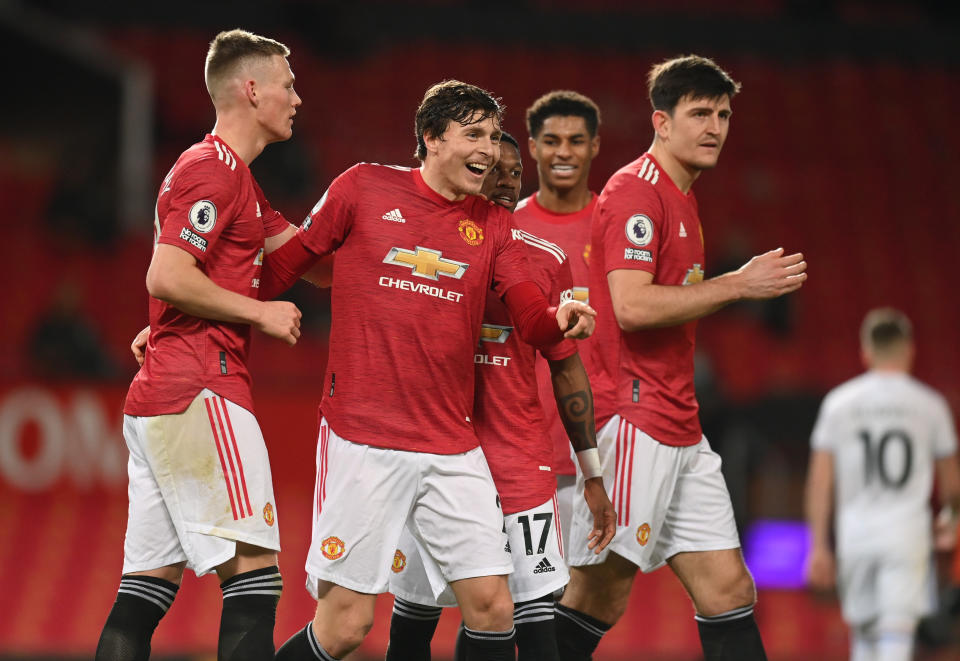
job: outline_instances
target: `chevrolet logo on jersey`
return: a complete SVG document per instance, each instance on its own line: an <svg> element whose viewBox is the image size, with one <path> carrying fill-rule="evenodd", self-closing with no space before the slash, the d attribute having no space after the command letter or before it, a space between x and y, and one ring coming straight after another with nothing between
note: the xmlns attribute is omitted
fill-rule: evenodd
<svg viewBox="0 0 960 661"><path fill-rule="evenodd" d="M703 281L704 277L704 273L700 264L694 264L692 268L688 270L682 284L685 285L698 283Z"/></svg>
<svg viewBox="0 0 960 661"><path fill-rule="evenodd" d="M490 324L482 324L480 334L480 342L505 343L512 331L512 327Z"/></svg>
<svg viewBox="0 0 960 661"><path fill-rule="evenodd" d="M460 279L468 267L467 263L442 258L441 252L418 246L415 251L395 247L391 249L385 259L384 263L411 268L413 275L438 281L440 275Z"/></svg>

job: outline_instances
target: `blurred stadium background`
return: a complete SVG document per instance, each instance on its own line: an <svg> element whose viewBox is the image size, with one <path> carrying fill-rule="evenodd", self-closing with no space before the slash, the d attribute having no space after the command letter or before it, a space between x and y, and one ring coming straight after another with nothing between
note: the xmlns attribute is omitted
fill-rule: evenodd
<svg viewBox="0 0 960 661"><path fill-rule="evenodd" d="M575 89L595 99L603 113L601 152L593 164L592 189L647 147L652 137L644 77L652 62L689 51L713 57L743 83L720 166L695 184L705 226L709 275L738 266L749 256L780 245L807 254L811 280L798 294L771 303L733 306L701 322L698 386L706 432L723 456L749 563L761 588L758 618L772 660L846 659L847 637L835 601L809 595L798 580L806 542L799 522L809 434L822 393L859 371L857 327L866 310L879 304L901 307L915 322L919 347L916 374L946 394L955 414L960 413L960 300L952 285L960 239L960 198L957 194L960 14L955 3L834 0L622 1L522 0L463 4L441 0L330 3L305 0L141 3L0 0L0 48L5 82L0 125L0 186L6 242L0 362L0 660L89 659L114 595L121 565L126 503L125 451L120 433L122 396L136 368L127 345L146 320L144 276L151 250L152 210L158 184L178 154L213 126L213 110L203 85L202 64L208 41L221 29L243 27L287 42L303 103L291 142L270 146L252 167L272 204L297 224L335 175L359 160L412 165L414 110L428 84L457 77L493 90L508 106L504 127L522 139L524 108L554 87ZM304 311L307 332L295 349L257 335L252 360L257 408L272 456L284 547L281 562L286 588L278 613L277 641L284 640L311 616L314 605L302 587L310 517L317 393L326 358L327 297L299 284L290 295ZM671 575L663 571L639 578L627 618L603 641L596 658L677 661L700 658L690 604ZM155 659L214 659L220 597L215 580L189 578L153 640ZM945 612L924 626L918 659L959 659L957 614ZM384 596L374 631L353 659L383 658L391 600ZM457 616L445 613L434 646L436 658L450 658ZM941 589L950 597L960 580L960 559L940 558ZM527 158L524 195L536 189L535 165Z"/></svg>

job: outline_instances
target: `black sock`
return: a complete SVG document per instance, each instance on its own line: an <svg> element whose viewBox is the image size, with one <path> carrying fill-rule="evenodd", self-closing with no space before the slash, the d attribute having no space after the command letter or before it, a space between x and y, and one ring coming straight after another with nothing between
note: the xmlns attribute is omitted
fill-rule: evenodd
<svg viewBox="0 0 960 661"><path fill-rule="evenodd" d="M538 599L514 604L514 622L517 634L518 661L559 661L559 651L557 645L554 608L555 602L552 595L547 595Z"/></svg>
<svg viewBox="0 0 960 661"><path fill-rule="evenodd" d="M443 609L439 607L420 605L395 597L391 621L389 642L385 661L431 661L431 641Z"/></svg>
<svg viewBox="0 0 960 661"><path fill-rule="evenodd" d="M698 626L705 661L766 661L766 656L759 631L753 613L753 606L749 605L715 616L695 615Z"/></svg>
<svg viewBox="0 0 960 661"><path fill-rule="evenodd" d="M222 583L223 603L218 649L218 661L255 661L273 658L275 650L273 640L276 610L282 589L282 579L277 565L234 575Z"/></svg>
<svg viewBox="0 0 960 661"><path fill-rule="evenodd" d="M560 657L563 661L589 661L604 634L610 629L611 625L584 613L557 603L555 612L557 617L556 629L558 646Z"/></svg>
<svg viewBox="0 0 960 661"><path fill-rule="evenodd" d="M465 636L465 625L461 622L455 643L454 657L454 661L467 661L467 644Z"/></svg>
<svg viewBox="0 0 960 661"><path fill-rule="evenodd" d="M115 603L108 616L99 640L95 657L96 661L146 661L149 657L153 632L175 598L179 586L163 579L147 576L122 576Z"/></svg>
<svg viewBox="0 0 960 661"><path fill-rule="evenodd" d="M467 661L516 661L516 635L514 627L507 631L476 631L463 626L463 639L465 643Z"/></svg>
<svg viewBox="0 0 960 661"><path fill-rule="evenodd" d="M332 656L326 652L317 640L312 629L312 623L308 623L306 627L286 641L277 652L275 657L276 661L338 661Z"/></svg>

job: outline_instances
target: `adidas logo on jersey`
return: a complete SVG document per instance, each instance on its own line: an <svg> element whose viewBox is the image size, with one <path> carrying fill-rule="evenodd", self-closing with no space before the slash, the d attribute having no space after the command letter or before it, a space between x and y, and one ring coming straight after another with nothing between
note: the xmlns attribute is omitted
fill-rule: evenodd
<svg viewBox="0 0 960 661"><path fill-rule="evenodd" d="M683 238L687 237L687 232L682 221L681 221L679 229L679 237Z"/></svg>
<svg viewBox="0 0 960 661"><path fill-rule="evenodd" d="M389 211L382 216L382 219L401 223L405 223L406 221L398 208L393 210Z"/></svg>
<svg viewBox="0 0 960 661"><path fill-rule="evenodd" d="M539 574L551 572L555 572L556 569L545 556L538 564L533 571L534 574Z"/></svg>

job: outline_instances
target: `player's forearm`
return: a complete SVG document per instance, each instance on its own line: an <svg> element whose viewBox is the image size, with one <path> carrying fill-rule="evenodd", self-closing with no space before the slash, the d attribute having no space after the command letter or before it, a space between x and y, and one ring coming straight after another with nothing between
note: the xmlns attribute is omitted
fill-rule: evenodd
<svg viewBox="0 0 960 661"><path fill-rule="evenodd" d="M575 354L564 359L549 361L554 394L559 414L574 451L578 452L597 447L593 397L588 378L579 355Z"/></svg>
<svg viewBox="0 0 960 661"><path fill-rule="evenodd" d="M200 318L235 323L255 324L260 317L262 304L258 300L224 289L213 282L195 265L182 265L171 268L155 268L152 264L147 276L147 287L150 295L169 304L186 313Z"/></svg>
<svg viewBox="0 0 960 661"><path fill-rule="evenodd" d="M960 466L957 455L953 455L937 459L935 464L938 489L938 497L942 506L952 508L955 517L960 517Z"/></svg>
<svg viewBox="0 0 960 661"><path fill-rule="evenodd" d="M811 542L814 548L829 548L832 525L833 483L832 455L822 451L814 451L811 456L807 482L805 492L805 515L811 534Z"/></svg>
<svg viewBox="0 0 960 661"><path fill-rule="evenodd" d="M263 265L261 276L261 299L269 300L284 292L316 265L318 257L304 246L299 236L295 234L274 250L266 254ZM308 281L314 281L308 277Z"/></svg>
<svg viewBox="0 0 960 661"><path fill-rule="evenodd" d="M689 285L665 285L649 284L643 285L614 298L613 305L615 316L621 329L628 332L650 328L676 326L706 316L739 299L735 276L731 273L698 283Z"/></svg>

